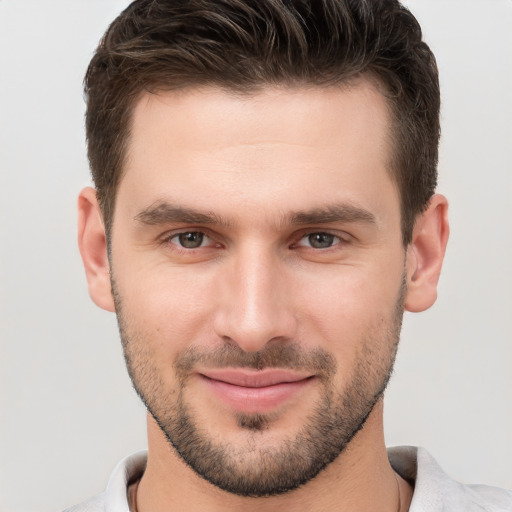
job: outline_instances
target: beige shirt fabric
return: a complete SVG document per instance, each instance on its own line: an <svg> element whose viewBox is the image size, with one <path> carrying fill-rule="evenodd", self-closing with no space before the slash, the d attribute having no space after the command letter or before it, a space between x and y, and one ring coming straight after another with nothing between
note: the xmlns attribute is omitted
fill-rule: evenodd
<svg viewBox="0 0 512 512"><path fill-rule="evenodd" d="M454 480L444 473L437 463L425 449L409 446L388 448L388 457L395 471L414 485L414 494L409 512L512 512L512 491L484 485L465 485ZM127 488L139 479L143 473L146 465L147 455L146 451L141 451L124 458L115 468L103 493L79 505L67 509L63 512L130 512L127 495Z"/></svg>

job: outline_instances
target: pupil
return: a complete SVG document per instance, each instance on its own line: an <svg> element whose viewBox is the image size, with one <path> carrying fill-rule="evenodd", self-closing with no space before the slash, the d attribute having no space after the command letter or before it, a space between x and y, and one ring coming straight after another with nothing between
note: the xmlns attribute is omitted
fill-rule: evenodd
<svg viewBox="0 0 512 512"><path fill-rule="evenodd" d="M326 233L316 233L309 235L309 241L312 247L317 248L327 248L332 246L334 238L334 235Z"/></svg>
<svg viewBox="0 0 512 512"><path fill-rule="evenodd" d="M179 235L179 240L181 245L186 248L197 248L201 246L203 239L203 234L199 232L190 232L184 233Z"/></svg>

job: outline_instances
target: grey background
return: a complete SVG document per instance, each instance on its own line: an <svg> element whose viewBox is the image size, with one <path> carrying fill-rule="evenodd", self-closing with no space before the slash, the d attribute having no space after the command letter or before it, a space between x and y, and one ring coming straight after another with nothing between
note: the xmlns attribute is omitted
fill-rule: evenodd
<svg viewBox="0 0 512 512"><path fill-rule="evenodd" d="M114 316L95 307L89 299L76 243L76 197L80 188L89 183L83 132L82 78L89 58L105 27L128 2L119 0L0 0L0 512L44 512L61 509L102 491L115 462L127 454L145 446L145 414L125 374ZM407 3L423 25L425 37L438 57L443 97L440 190L450 198L452 234L437 304L427 313L406 316L396 371L387 396L386 433L388 444L413 444L427 447L448 473L461 480L512 487L512 187L512 2L508 0L411 0Z"/></svg>

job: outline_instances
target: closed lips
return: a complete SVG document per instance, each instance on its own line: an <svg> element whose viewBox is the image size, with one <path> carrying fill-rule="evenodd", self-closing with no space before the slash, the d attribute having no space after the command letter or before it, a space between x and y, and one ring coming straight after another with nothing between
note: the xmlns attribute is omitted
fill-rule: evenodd
<svg viewBox="0 0 512 512"><path fill-rule="evenodd" d="M251 388L256 388L272 386L285 383L290 383L299 382L314 376L310 373L305 373L286 370L263 370L259 371L255 370L252 371L243 369L210 369L203 371L199 371L200 375L209 379L237 386Z"/></svg>

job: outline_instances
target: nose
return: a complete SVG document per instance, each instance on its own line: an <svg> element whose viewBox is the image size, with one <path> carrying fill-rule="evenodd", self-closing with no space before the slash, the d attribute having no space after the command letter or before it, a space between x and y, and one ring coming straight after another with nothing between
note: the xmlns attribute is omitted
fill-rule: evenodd
<svg viewBox="0 0 512 512"><path fill-rule="evenodd" d="M214 327L216 334L224 340L236 344L246 352L256 352L272 341L293 339L296 335L297 324L293 304L293 292L290 288L291 284L279 256L256 245L252 245L240 251L228 261L222 273L221 281L218 285L217 307L215 312Z"/></svg>

